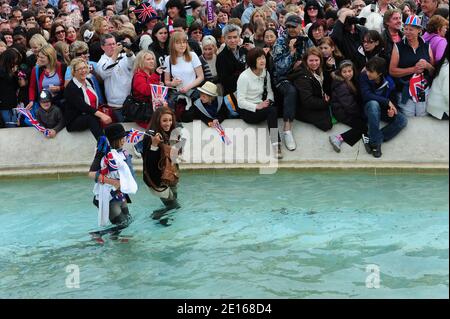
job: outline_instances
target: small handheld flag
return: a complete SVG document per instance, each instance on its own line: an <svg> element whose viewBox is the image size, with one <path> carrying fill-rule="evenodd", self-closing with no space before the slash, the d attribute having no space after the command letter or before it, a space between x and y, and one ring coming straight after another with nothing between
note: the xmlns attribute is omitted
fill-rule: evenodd
<svg viewBox="0 0 450 319"><path fill-rule="evenodd" d="M230 145L232 143L230 139L226 136L225 131L221 124L217 123L218 124L213 124L213 127L218 131L219 135L224 143L227 145Z"/></svg>
<svg viewBox="0 0 450 319"><path fill-rule="evenodd" d="M132 128L128 133L126 137L126 141L129 143L137 143L139 140L145 133L138 130L136 130Z"/></svg>
<svg viewBox="0 0 450 319"><path fill-rule="evenodd" d="M162 106L163 102L165 102L167 97L169 88L166 86L151 84L151 90L152 98L153 110L156 110L157 108Z"/></svg>
<svg viewBox="0 0 450 319"><path fill-rule="evenodd" d="M33 116L30 111L25 108L16 108L17 111L28 119L33 126L40 132L42 132L47 138L49 135L49 129L44 128Z"/></svg>

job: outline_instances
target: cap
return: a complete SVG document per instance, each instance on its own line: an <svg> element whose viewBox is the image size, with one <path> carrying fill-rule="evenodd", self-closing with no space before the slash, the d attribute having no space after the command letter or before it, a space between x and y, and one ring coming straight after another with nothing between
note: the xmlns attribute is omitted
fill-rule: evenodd
<svg viewBox="0 0 450 319"><path fill-rule="evenodd" d="M285 24L286 26L290 26L297 27L299 25L301 25L302 21L300 17L294 14L293 15L289 15L286 19Z"/></svg>
<svg viewBox="0 0 450 319"><path fill-rule="evenodd" d="M43 90L42 90L39 96L39 102L47 102L52 101L52 95L50 91L45 89Z"/></svg>

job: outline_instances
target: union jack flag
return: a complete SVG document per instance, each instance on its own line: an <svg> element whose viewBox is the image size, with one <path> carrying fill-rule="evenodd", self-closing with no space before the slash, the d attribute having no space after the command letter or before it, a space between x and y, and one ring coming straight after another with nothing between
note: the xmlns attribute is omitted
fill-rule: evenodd
<svg viewBox="0 0 450 319"><path fill-rule="evenodd" d="M27 118L30 122L38 131L43 133L45 137L46 136L49 136L49 130L43 127L33 116L30 111L25 108L17 108L16 110L21 114Z"/></svg>
<svg viewBox="0 0 450 319"><path fill-rule="evenodd" d="M157 12L153 9L151 5L145 3L141 3L134 11L137 17L137 19L143 23L146 23L148 18L157 17Z"/></svg>
<svg viewBox="0 0 450 319"><path fill-rule="evenodd" d="M168 93L169 88L166 86L157 85L153 84L150 84L151 88L152 100L153 108L154 110L159 107L161 106L162 102L166 100Z"/></svg>
<svg viewBox="0 0 450 319"><path fill-rule="evenodd" d="M424 102L423 98L420 97L420 94L422 94L424 98L426 91L428 82L424 79L423 74L414 74L411 78L409 82L409 93L413 101L417 103L418 102Z"/></svg>
<svg viewBox="0 0 450 319"><path fill-rule="evenodd" d="M108 152L103 158L104 163L109 172L110 172L114 171L118 169L118 166L115 160L114 159L113 154L110 152Z"/></svg>
<svg viewBox="0 0 450 319"><path fill-rule="evenodd" d="M213 127L218 131L219 135L224 143L227 145L230 145L232 143L230 139L226 136L225 131L221 124L217 123L218 124L213 124Z"/></svg>
<svg viewBox="0 0 450 319"><path fill-rule="evenodd" d="M129 143L137 143L139 140L144 134L145 133L138 130L131 129L128 134L126 138L126 141Z"/></svg>

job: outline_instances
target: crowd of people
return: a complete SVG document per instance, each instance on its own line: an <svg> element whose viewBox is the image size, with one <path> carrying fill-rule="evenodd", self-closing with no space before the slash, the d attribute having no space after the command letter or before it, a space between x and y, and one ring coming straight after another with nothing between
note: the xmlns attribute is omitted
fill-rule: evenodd
<svg viewBox="0 0 450 319"><path fill-rule="evenodd" d="M90 130L97 140L104 134L104 129L108 124L132 121L147 129L156 105L152 101L151 84L169 87L167 101L159 106L172 109L178 122L201 120L211 126L230 118L240 118L250 124L265 123L270 131L271 142L277 158L283 158L282 143L290 152L297 148L292 126L307 122L326 132L338 121L351 127L341 134L327 136L334 150L339 153L343 142L352 145L362 139L368 153L380 158L382 143L392 138L406 126L408 117L431 115L439 119L448 119L448 0L305 0L240 0L71 0L1 0L0 25L0 127L30 126L30 120L16 111L18 106L24 106L49 131L48 138L53 138L65 127L69 132ZM131 117L127 104L138 102L149 108L143 115ZM278 117L283 119L283 127L278 129Z"/></svg>

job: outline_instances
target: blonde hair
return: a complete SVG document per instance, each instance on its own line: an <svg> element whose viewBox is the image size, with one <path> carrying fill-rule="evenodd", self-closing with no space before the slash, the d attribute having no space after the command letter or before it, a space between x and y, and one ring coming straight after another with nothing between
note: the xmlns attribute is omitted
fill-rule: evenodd
<svg viewBox="0 0 450 319"><path fill-rule="evenodd" d="M95 16L92 22L92 26L95 32L95 33L100 34L99 32L102 27L103 20L104 21L108 22L107 21L103 16L97 16L96 18Z"/></svg>
<svg viewBox="0 0 450 319"><path fill-rule="evenodd" d="M71 61L70 65L72 77L76 76L75 75L75 67L80 64L84 64L89 67L88 63L82 58L75 58Z"/></svg>
<svg viewBox="0 0 450 319"><path fill-rule="evenodd" d="M186 41L186 49L183 55L185 61L187 62L191 62L191 58L189 46L187 43L187 37L185 33L183 32L173 32L170 38L169 46L170 62L173 65L175 65L177 60L178 55L176 49L175 50L175 45L177 42Z"/></svg>
<svg viewBox="0 0 450 319"><path fill-rule="evenodd" d="M144 60L148 55L152 56L155 62L155 68L151 71L154 71L156 67L156 57L154 53L152 51L148 50L141 50L136 56L133 67L133 73L137 72L139 70L143 70L144 68Z"/></svg>
<svg viewBox="0 0 450 319"><path fill-rule="evenodd" d="M57 57L57 53L53 46L49 44L45 44L40 50L39 53L41 53L47 57L49 61L50 69L56 69Z"/></svg>
<svg viewBox="0 0 450 319"><path fill-rule="evenodd" d="M262 17L265 24L266 15L265 12L262 8L256 8L253 12L250 17L250 24L253 25L254 25L254 21L253 20L255 15L258 13L263 16Z"/></svg>
<svg viewBox="0 0 450 319"><path fill-rule="evenodd" d="M30 47L34 45L39 47L42 48L45 44L49 44L48 43L45 39L41 34L35 34L30 38L29 43Z"/></svg>
<svg viewBox="0 0 450 319"><path fill-rule="evenodd" d="M285 10L289 13L293 13L297 15L298 9L299 11L299 6L295 4L292 3L288 5L285 8ZM285 17L287 18L287 14Z"/></svg>
<svg viewBox="0 0 450 319"><path fill-rule="evenodd" d="M70 57L68 60L66 57L65 50L69 51L69 46L66 42L62 41L57 41L54 45L55 51L60 54L61 57L63 58L64 62L66 65L70 63Z"/></svg>

